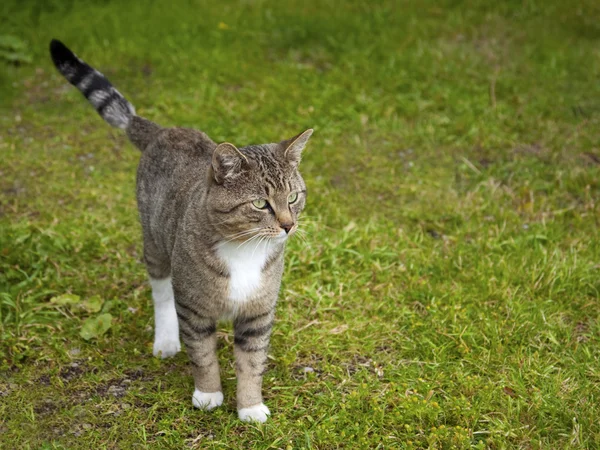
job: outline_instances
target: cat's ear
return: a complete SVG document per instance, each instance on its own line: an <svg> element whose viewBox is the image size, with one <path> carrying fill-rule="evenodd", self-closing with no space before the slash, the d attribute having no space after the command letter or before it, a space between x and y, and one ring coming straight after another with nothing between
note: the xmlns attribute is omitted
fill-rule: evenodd
<svg viewBox="0 0 600 450"><path fill-rule="evenodd" d="M212 166L216 182L220 184L224 182L228 178L234 177L241 172L248 163L246 156L241 153L233 144L225 142L218 145L213 152L212 161Z"/></svg>
<svg viewBox="0 0 600 450"><path fill-rule="evenodd" d="M302 133L288 140L282 142L281 144L285 150L284 149L284 154L287 160L294 165L299 165L301 158L301 154L306 145L314 130L312 129L308 129Z"/></svg>

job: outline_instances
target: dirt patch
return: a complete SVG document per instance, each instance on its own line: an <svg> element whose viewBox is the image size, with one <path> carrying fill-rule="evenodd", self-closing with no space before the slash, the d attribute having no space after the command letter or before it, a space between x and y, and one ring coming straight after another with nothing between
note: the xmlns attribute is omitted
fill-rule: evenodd
<svg viewBox="0 0 600 450"><path fill-rule="evenodd" d="M49 399L45 399L40 403L34 406L33 410L36 415L45 416L50 415L56 412L61 409L61 405Z"/></svg>
<svg viewBox="0 0 600 450"><path fill-rule="evenodd" d="M70 404L75 405L87 402L87 401L91 400L91 394L89 390L85 389L79 389L75 390L70 390L68 397L67 397Z"/></svg>
<svg viewBox="0 0 600 450"><path fill-rule="evenodd" d="M312 69L320 73L328 72L333 66L331 59L331 57L326 49L322 47L313 47L310 52L296 50L292 50L290 55L294 62L303 68Z"/></svg>
<svg viewBox="0 0 600 450"><path fill-rule="evenodd" d="M113 380L107 384L101 385L96 388L96 394L103 397L111 396L117 398L122 398L126 393L131 383L131 379L123 379L121 380Z"/></svg>
<svg viewBox="0 0 600 450"><path fill-rule="evenodd" d="M133 369L125 371L125 374L128 378L129 379L133 381L149 381L154 379L154 378L149 372L145 371L141 368L135 368L137 369Z"/></svg>
<svg viewBox="0 0 600 450"><path fill-rule="evenodd" d="M50 377L48 374L44 374L37 379L37 382L42 385L46 386L50 385Z"/></svg>
<svg viewBox="0 0 600 450"><path fill-rule="evenodd" d="M384 373L382 366L371 358L361 355L357 355L353 357L352 362L344 364L346 368L348 375L351 376L362 370L367 370L372 373L378 377L382 377Z"/></svg>
<svg viewBox="0 0 600 450"><path fill-rule="evenodd" d="M511 153L514 160L525 159L534 159L545 165L554 164L570 160L574 157L565 152L559 153L555 153L549 148L537 143L533 144L525 144L514 147Z"/></svg>
<svg viewBox="0 0 600 450"><path fill-rule="evenodd" d="M125 371L123 378L111 380L95 388L95 393L100 396L104 397L108 396L118 398L124 397L133 382L146 382L154 380L156 374L141 368L136 368Z"/></svg>
<svg viewBox="0 0 600 450"><path fill-rule="evenodd" d="M310 365L299 364L295 364L292 368L292 373L291 375L293 379L298 380L306 379L309 376L320 376L323 372L318 366L314 364Z"/></svg>
<svg viewBox="0 0 600 450"><path fill-rule="evenodd" d="M6 383L0 383L0 397L5 397L9 395L15 390L19 387L16 384L12 383L4 384Z"/></svg>
<svg viewBox="0 0 600 450"><path fill-rule="evenodd" d="M392 347L388 345L382 345L375 348L376 353L379 354L392 355L396 353L396 350Z"/></svg>
<svg viewBox="0 0 600 450"><path fill-rule="evenodd" d="M305 355L299 355L296 360L291 366L291 377L296 380L304 380L310 375L314 375L319 376L323 374L323 360L322 356L313 354Z"/></svg>
<svg viewBox="0 0 600 450"><path fill-rule="evenodd" d="M581 154L581 156L586 164L590 166L599 165L600 165L600 155L590 152L585 152Z"/></svg>
<svg viewBox="0 0 600 450"><path fill-rule="evenodd" d="M574 334L575 338L578 343L583 343L588 342L590 338L589 335L589 328L590 328L588 324L584 322L578 322L575 326Z"/></svg>
<svg viewBox="0 0 600 450"><path fill-rule="evenodd" d="M443 238L443 234L432 228L428 228L424 231L432 238L437 240Z"/></svg>
<svg viewBox="0 0 600 450"><path fill-rule="evenodd" d="M70 366L63 368L60 372L58 376L64 381L69 382L74 379L81 377L84 373L92 372L92 373L96 371L96 369L89 370L86 366L82 364L77 362L73 362Z"/></svg>
<svg viewBox="0 0 600 450"><path fill-rule="evenodd" d="M548 154L549 150L541 145L536 143L537 144L525 145L520 145L514 148L513 149L513 154L520 155L541 157Z"/></svg>

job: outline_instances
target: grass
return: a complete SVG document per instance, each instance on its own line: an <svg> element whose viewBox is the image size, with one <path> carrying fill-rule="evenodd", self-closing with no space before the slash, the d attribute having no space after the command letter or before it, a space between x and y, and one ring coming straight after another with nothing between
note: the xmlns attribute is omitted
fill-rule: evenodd
<svg viewBox="0 0 600 450"><path fill-rule="evenodd" d="M155 2L9 2L0 5L2 32L26 43L33 64L0 64L0 448L316 448L551 449L600 447L600 308L600 11L597 2L524 1L348 2L295 1ZM216 412L204 413L191 408L192 378L184 353L164 362L151 357L152 315L134 196L135 168L139 155L118 130L110 129L52 67L46 46L56 36L104 73L133 102L139 113L161 124L192 126L239 145L284 139L312 126L316 130L302 164L310 195L305 220L306 239L290 243L264 394L274 416L265 426L242 424L236 417L231 327L219 328L226 404ZM108 313L113 317L109 332L88 342L79 336L85 320ZM102 311L55 300L65 294L101 299Z"/></svg>

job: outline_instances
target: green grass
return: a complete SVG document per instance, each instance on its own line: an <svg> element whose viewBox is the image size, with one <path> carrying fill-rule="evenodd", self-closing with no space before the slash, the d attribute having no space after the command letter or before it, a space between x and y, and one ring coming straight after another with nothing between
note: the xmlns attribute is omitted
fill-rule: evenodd
<svg viewBox="0 0 600 450"><path fill-rule="evenodd" d="M0 448L258 448L426 448L555 449L600 447L600 240L600 9L596 1L515 1L363 2L292 1L160 2L8 2L0 5L0 32L25 42L33 63L16 66L0 62ZM152 358L152 314L134 197L135 169L139 154L118 130L110 129L52 67L46 46L56 36L105 74L133 102L139 113L161 124L192 126L239 145L284 139L312 126L316 130L301 165L310 191L305 222L306 240L295 239L289 247L264 393L273 418L263 426L243 424L236 417L231 327L222 326L220 350L226 402L217 412L205 413L191 408L192 380L184 353L166 362ZM100 313L50 300L67 292L85 299L100 295L114 322L107 334L87 342L78 335L85 320Z"/></svg>

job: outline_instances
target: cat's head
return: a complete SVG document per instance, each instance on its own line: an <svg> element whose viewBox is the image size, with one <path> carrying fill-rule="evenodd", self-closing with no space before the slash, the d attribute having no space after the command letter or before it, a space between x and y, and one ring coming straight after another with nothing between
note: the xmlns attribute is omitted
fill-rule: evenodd
<svg viewBox="0 0 600 450"><path fill-rule="evenodd" d="M214 151L206 202L210 222L225 240L244 242L251 239L257 242L263 238L283 241L297 230L299 213L304 209L306 198L306 186L298 170L302 152L314 130L310 129L292 138L276 144L252 145L238 149L233 144L227 143L219 144Z"/></svg>

